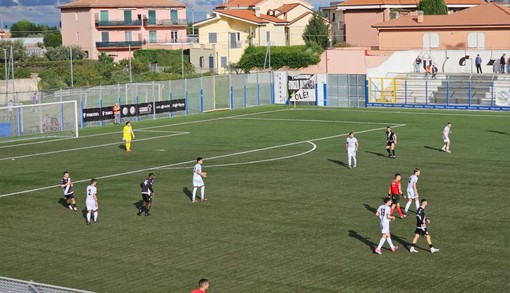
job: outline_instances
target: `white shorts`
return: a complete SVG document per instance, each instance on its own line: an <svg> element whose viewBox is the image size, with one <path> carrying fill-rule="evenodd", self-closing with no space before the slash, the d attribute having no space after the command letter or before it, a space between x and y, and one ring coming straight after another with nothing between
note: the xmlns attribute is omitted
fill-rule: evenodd
<svg viewBox="0 0 510 293"><path fill-rule="evenodd" d="M390 226L389 222L382 222L380 226L381 228L381 233L384 234L390 234Z"/></svg>
<svg viewBox="0 0 510 293"><path fill-rule="evenodd" d="M200 177L193 177L193 186L196 187L200 187L205 185L203 179Z"/></svg>
<svg viewBox="0 0 510 293"><path fill-rule="evenodd" d="M415 194L414 190L407 190L407 197L410 199L414 199L419 197Z"/></svg>
<svg viewBox="0 0 510 293"><path fill-rule="evenodd" d="M446 143L450 141L448 137L444 137L446 138L443 138L444 143Z"/></svg>
<svg viewBox="0 0 510 293"><path fill-rule="evenodd" d="M93 202L86 201L86 207L88 211L93 210L93 211L98 210L98 204L97 206L95 201Z"/></svg>
<svg viewBox="0 0 510 293"><path fill-rule="evenodd" d="M354 150L348 150L348 156L351 157L355 157L356 155L356 151Z"/></svg>

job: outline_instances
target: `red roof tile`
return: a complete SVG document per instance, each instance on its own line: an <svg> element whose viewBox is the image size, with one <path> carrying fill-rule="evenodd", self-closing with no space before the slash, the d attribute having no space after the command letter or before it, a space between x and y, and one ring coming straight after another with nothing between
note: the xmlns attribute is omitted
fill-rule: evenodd
<svg viewBox="0 0 510 293"><path fill-rule="evenodd" d="M218 5L216 8L235 7L247 7L254 6L266 0L229 0L227 3Z"/></svg>
<svg viewBox="0 0 510 293"><path fill-rule="evenodd" d="M372 27L380 29L399 29L441 27L467 27L480 26L484 27L491 26L497 26L510 27L510 8L494 3L488 3L465 9L448 15L423 15L423 22L419 23L417 21L417 16L405 16L385 22L373 25Z"/></svg>
<svg viewBox="0 0 510 293"><path fill-rule="evenodd" d="M420 0L348 0L337 5L339 6L359 6L380 5L415 5L419 4ZM486 2L483 0L445 0L446 5L476 5L481 4Z"/></svg>
<svg viewBox="0 0 510 293"><path fill-rule="evenodd" d="M285 24L289 22L288 21L264 14L261 13L259 17L258 18L253 10L244 9L236 10L238 9L234 10L215 10L215 12L221 15L224 15L244 20L257 23L268 23L268 22Z"/></svg>
<svg viewBox="0 0 510 293"><path fill-rule="evenodd" d="M80 8L146 8L144 7L151 8L185 7L183 3L177 1L171 0L142 0L144 1L136 0L77 0L60 6L61 9Z"/></svg>

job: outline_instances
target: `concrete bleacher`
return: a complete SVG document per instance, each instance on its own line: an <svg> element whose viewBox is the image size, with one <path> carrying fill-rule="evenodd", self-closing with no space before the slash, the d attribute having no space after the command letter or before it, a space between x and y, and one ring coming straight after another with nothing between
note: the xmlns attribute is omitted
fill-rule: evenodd
<svg viewBox="0 0 510 293"><path fill-rule="evenodd" d="M419 104L446 104L482 106L486 106L491 105L491 99L495 94L490 89L500 89L510 91L510 74L464 74L460 73L454 74L438 74L436 78L426 77L424 73L410 73L408 74L394 74L388 77L394 78L396 86L391 82L385 86L384 92L391 92L396 88L396 103Z"/></svg>

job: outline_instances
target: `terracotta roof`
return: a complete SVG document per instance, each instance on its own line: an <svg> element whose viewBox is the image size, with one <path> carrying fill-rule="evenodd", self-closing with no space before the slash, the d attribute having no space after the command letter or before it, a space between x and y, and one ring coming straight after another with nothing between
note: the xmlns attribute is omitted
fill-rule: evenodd
<svg viewBox="0 0 510 293"><path fill-rule="evenodd" d="M275 9L281 13L285 13L291 10L300 5L299 3L293 3L291 4L286 4L279 7Z"/></svg>
<svg viewBox="0 0 510 293"><path fill-rule="evenodd" d="M359 6L380 5L415 5L419 4L420 0L348 0L337 5L339 6ZM446 5L476 5L481 4L486 2L483 0L445 0Z"/></svg>
<svg viewBox="0 0 510 293"><path fill-rule="evenodd" d="M454 27L469 27L478 26L485 27L489 26L508 27L510 28L510 8L494 3L487 3L469 8L447 15L424 15L423 22L419 23L418 24L416 15L412 16L412 15L405 16L385 22L373 25L372 27L380 29L398 29L421 28Z"/></svg>
<svg viewBox="0 0 510 293"><path fill-rule="evenodd" d="M221 4L217 6L216 7L216 8L235 7L247 7L254 6L266 0L229 0L227 3Z"/></svg>
<svg viewBox="0 0 510 293"><path fill-rule="evenodd" d="M171 7L182 7L186 8L184 4L177 1L171 0L142 0L144 1L136 0L77 0L60 6L61 9L78 8L142 8L149 7L151 8L162 7L166 8Z"/></svg>
<svg viewBox="0 0 510 293"><path fill-rule="evenodd" d="M254 11L246 9L240 10L215 10L216 14L224 15L235 18L255 23L270 23L268 22L285 24L289 21L284 20L271 16L261 13L258 18Z"/></svg>

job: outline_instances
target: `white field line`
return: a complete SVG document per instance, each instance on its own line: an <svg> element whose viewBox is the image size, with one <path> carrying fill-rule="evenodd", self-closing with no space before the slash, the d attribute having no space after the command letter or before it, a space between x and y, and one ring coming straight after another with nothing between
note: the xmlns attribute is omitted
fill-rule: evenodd
<svg viewBox="0 0 510 293"><path fill-rule="evenodd" d="M142 129L138 129L137 132L141 132L158 133L179 133L179 131L165 130L152 130Z"/></svg>
<svg viewBox="0 0 510 293"><path fill-rule="evenodd" d="M29 154L25 155L15 156L0 158L0 161L24 158L39 156L55 154L59 153L75 151L87 149L97 148L107 146L122 144L122 142L116 142L112 143L109 143L89 146L76 148L66 149L54 151L38 153ZM170 134L152 137L141 139L137 139L136 142L140 141L144 141L157 139L169 137L182 135L189 134L189 132L178 132Z"/></svg>
<svg viewBox="0 0 510 293"><path fill-rule="evenodd" d="M282 121L303 122L310 122L329 123L333 123L354 124L364 124L383 125L390 125L395 123L370 122L351 121L329 120L322 120L304 119L300 119L272 118L245 118L239 117L241 118L233 118L231 119L240 120L251 120L272 121Z"/></svg>
<svg viewBox="0 0 510 293"><path fill-rule="evenodd" d="M230 119L240 117L250 116L254 115L272 113L293 110L291 109L280 109L278 110L274 110L252 113L235 115L233 116L213 118L202 120L190 121L171 124L160 125L135 129L134 128L135 132L139 131L166 127L170 127L191 124L221 120ZM117 134L122 134L121 130L117 131L100 133L98 134L84 135L77 138L73 138L69 137L65 138L48 140L35 142L16 144L1 146L0 145L0 149L7 148L38 144L48 143L65 140L86 138L106 135Z"/></svg>
<svg viewBox="0 0 510 293"><path fill-rule="evenodd" d="M294 110L305 111L334 111L353 112L374 113L385 114L383 113L398 114L421 115L453 116L479 117L491 117L506 118L510 118L510 115L486 115L482 114L460 113L454 113L453 111L468 111L466 110L442 110L445 111L452 111L451 113L442 113L434 112L436 113L424 112L417 112L423 110L440 110L438 109L415 109L415 111L404 111L407 110L412 110L410 109L402 109L402 111L395 111L397 110L390 111L385 108L380 108L380 110L376 110L378 108L369 108L374 110L362 110L350 109L328 108L316 108L318 109L310 108L297 108ZM481 112L485 112L496 113L496 112L485 111L477 110ZM498 114L505 112L497 112Z"/></svg>
<svg viewBox="0 0 510 293"><path fill-rule="evenodd" d="M305 141L313 146L312 147L312 148L304 152L292 155L284 156L275 158L259 160L255 161L249 161L238 163L219 164L215 165L207 165L206 167L207 169L220 167L235 166L253 164L265 162L275 161L280 160L292 158L305 155L309 153L314 151L317 147L317 145L312 142L308 141ZM190 169L190 167L189 167L165 167L161 168L157 168L160 170L162 169L167 170Z"/></svg>
<svg viewBox="0 0 510 293"><path fill-rule="evenodd" d="M349 135L347 133L340 134L326 137L305 140L291 143L257 149L246 151L233 153L206 158L204 160L210 160L232 156L255 152L260 151L282 147L304 143L306 143L340 137ZM144 172L176 166L187 164L191 164L197 162L194 160L190 160L192 161L187 161L165 165L142 169L119 173L97 177L97 179L103 179L110 178ZM4 194L0 194L0 198L15 195L22 194L44 190L55 188L59 188L61 185L52 185L44 187L21 191ZM387 128L378 128L358 131L355 133L364 133L383 130ZM84 179L82 180L74 181L74 183L80 183L87 182L91 179ZM393 128L402 127L406 124L400 124L391 126Z"/></svg>

